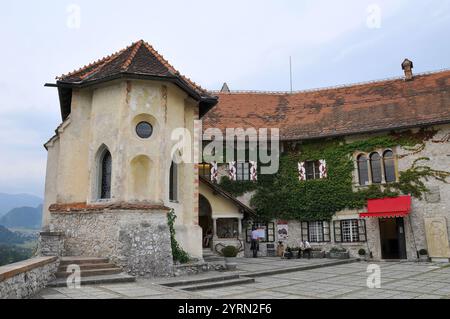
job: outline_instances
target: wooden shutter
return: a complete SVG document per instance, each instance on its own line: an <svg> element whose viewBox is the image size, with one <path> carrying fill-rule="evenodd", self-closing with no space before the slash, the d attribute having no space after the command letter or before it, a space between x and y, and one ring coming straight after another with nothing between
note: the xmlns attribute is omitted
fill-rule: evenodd
<svg viewBox="0 0 450 319"><path fill-rule="evenodd" d="M323 179L328 177L328 173L326 160L320 160L319 163L319 168L320 178Z"/></svg>
<svg viewBox="0 0 450 319"><path fill-rule="evenodd" d="M306 163L304 162L300 162L302 163L298 163L298 168L299 180L302 181L306 181Z"/></svg>
<svg viewBox="0 0 450 319"><path fill-rule="evenodd" d="M301 222L302 234L302 241L309 241L309 233L308 222Z"/></svg>
<svg viewBox="0 0 450 319"><path fill-rule="evenodd" d="M334 221L334 234L335 242L337 243L341 243L342 241L342 232L341 221Z"/></svg>
<svg viewBox="0 0 450 319"><path fill-rule="evenodd" d="M323 221L323 238L324 242L331 242L330 226L330 222L328 221Z"/></svg>
<svg viewBox="0 0 450 319"><path fill-rule="evenodd" d="M361 218L360 220L359 218L358 223L359 241L362 242L367 242L366 222L366 220L362 219Z"/></svg>

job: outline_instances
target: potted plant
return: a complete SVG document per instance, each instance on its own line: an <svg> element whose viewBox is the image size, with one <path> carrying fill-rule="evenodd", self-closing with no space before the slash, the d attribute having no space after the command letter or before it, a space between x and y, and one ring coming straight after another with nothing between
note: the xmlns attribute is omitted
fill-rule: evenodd
<svg viewBox="0 0 450 319"><path fill-rule="evenodd" d="M419 252L419 260L423 262L428 262L429 260L428 251L425 249L421 249Z"/></svg>
<svg viewBox="0 0 450 319"><path fill-rule="evenodd" d="M334 259L349 259L350 257L350 255L348 251L344 248L333 247L330 251L328 255L329 255L329 258Z"/></svg>
<svg viewBox="0 0 450 319"><path fill-rule="evenodd" d="M228 246L222 249L222 254L225 258L225 265L228 271L229 270L236 270L237 266L236 258L239 253L239 249L234 246Z"/></svg>
<svg viewBox="0 0 450 319"><path fill-rule="evenodd" d="M366 250L362 248L360 250L359 248L358 254L361 258L365 258L366 256Z"/></svg>

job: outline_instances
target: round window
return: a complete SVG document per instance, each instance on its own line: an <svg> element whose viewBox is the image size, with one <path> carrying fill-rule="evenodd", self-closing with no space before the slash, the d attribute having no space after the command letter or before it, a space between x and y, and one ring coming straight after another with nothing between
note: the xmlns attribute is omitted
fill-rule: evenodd
<svg viewBox="0 0 450 319"><path fill-rule="evenodd" d="M137 135L141 138L146 139L151 137L153 133L153 127L150 123L146 122L139 122L136 127L136 131Z"/></svg>

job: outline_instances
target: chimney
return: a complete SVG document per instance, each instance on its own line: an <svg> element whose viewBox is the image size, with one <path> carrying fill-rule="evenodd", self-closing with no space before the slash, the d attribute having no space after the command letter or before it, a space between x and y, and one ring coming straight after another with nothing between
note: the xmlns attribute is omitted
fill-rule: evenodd
<svg viewBox="0 0 450 319"><path fill-rule="evenodd" d="M222 87L221 91L219 92L224 93L230 93L230 90L226 82L225 82Z"/></svg>
<svg viewBox="0 0 450 319"><path fill-rule="evenodd" d="M402 64L402 69L404 70L405 76L405 81L409 81L413 80L413 74L412 70L414 66L412 61L408 60L410 59L405 59L403 63Z"/></svg>

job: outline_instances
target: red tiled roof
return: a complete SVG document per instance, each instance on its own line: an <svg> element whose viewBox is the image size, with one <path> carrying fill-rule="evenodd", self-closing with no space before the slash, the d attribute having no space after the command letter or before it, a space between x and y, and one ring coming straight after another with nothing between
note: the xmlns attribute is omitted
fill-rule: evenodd
<svg viewBox="0 0 450 319"><path fill-rule="evenodd" d="M141 39L140 41L136 42L124 49L75 71L68 74L57 77L58 84L62 84L85 85L114 78L121 75L133 75L137 76L176 79L201 96L209 96L209 93L194 82L188 78L182 75L150 45Z"/></svg>
<svg viewBox="0 0 450 319"><path fill-rule="evenodd" d="M411 82L403 79L389 80L322 90L308 91L290 94L286 93L219 93L219 104L204 117L204 128L216 127L223 131L227 128L280 128L280 135L283 140L296 140L317 138L405 128L443 123L450 123L450 70L415 76Z"/></svg>

